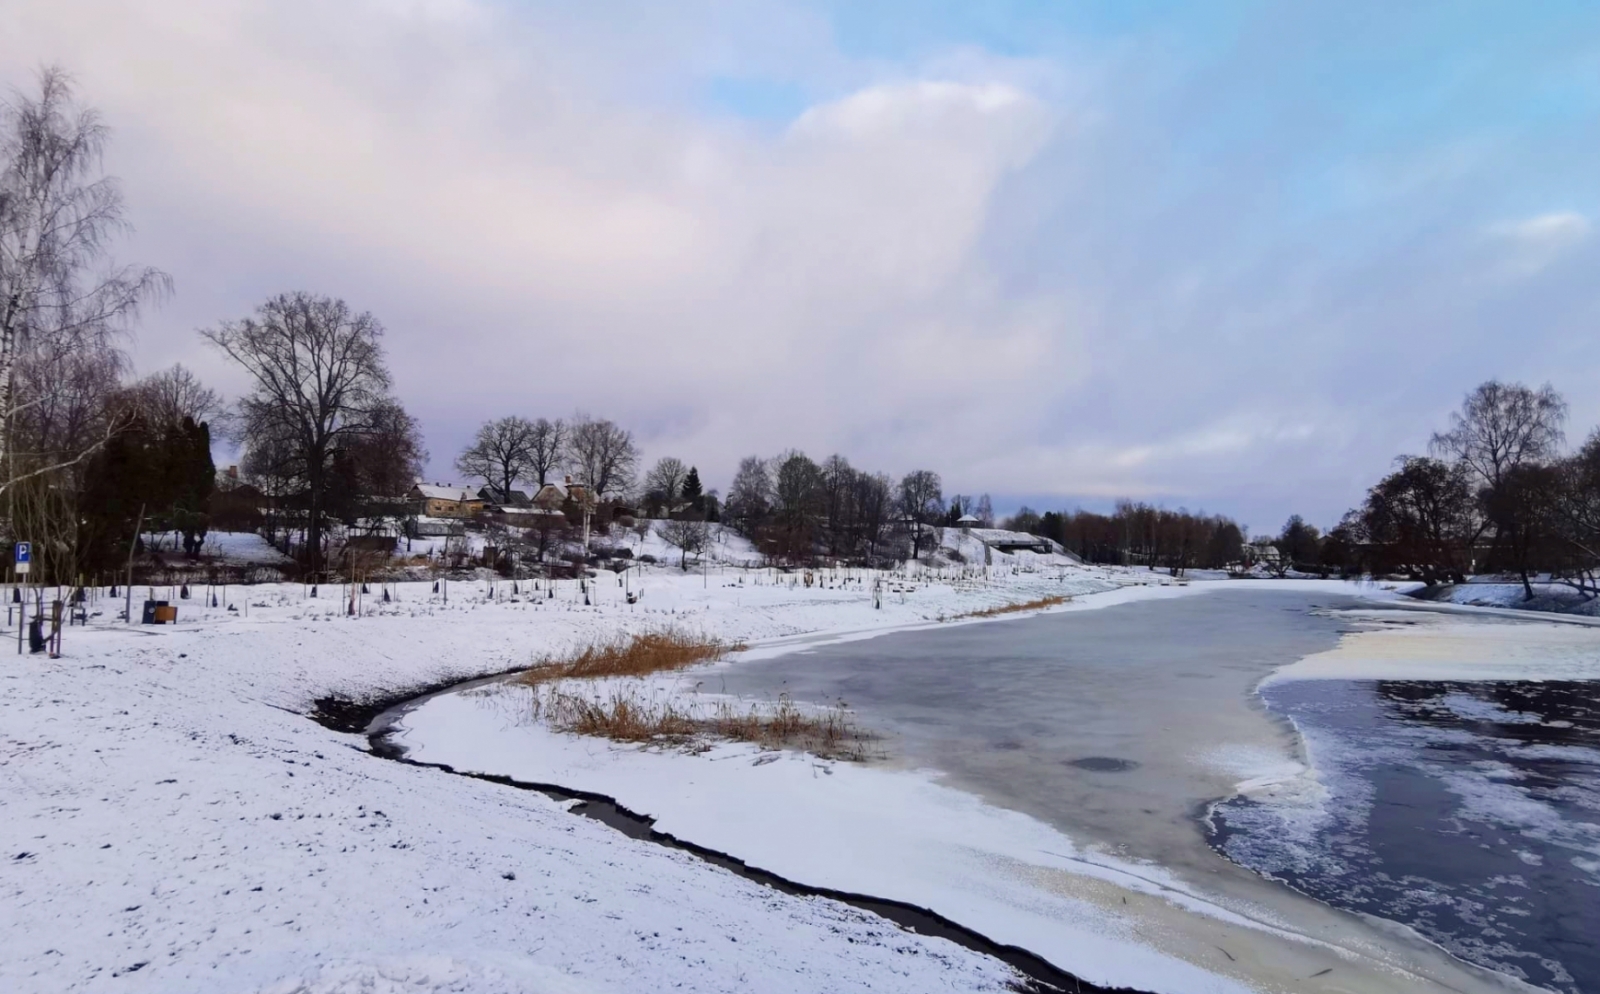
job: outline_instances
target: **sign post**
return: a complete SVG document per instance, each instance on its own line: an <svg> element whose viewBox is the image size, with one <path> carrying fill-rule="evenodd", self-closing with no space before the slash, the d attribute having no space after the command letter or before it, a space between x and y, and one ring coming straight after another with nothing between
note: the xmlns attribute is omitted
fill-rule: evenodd
<svg viewBox="0 0 1600 994"><path fill-rule="evenodd" d="M27 590L26 592L27 576L31 570L31 542L19 541L14 546L14 566L16 575L20 578L21 585L17 650L19 655L23 653L24 632L26 624Z"/></svg>

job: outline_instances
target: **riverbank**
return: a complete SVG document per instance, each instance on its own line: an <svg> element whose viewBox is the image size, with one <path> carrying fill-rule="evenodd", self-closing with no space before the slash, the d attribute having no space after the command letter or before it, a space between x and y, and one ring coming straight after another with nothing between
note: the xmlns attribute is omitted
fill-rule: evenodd
<svg viewBox="0 0 1600 994"><path fill-rule="evenodd" d="M1022 946L1095 983L1168 991L1305 990L1505 990L1499 979L1463 967L1413 936L1385 932L1214 862L1186 806L1143 816L1148 824L1172 822L1177 835L1148 856L1129 855L1058 830L1002 796L1000 806L980 800L971 777L956 790L942 771L825 762L812 757L722 744L696 756L672 749L640 749L550 732L529 720L526 688L508 686L437 698L401 717L389 740L418 760L597 789L657 819L661 829L809 884L871 892L932 908L999 941ZM1109 593L1081 599L1068 609L1108 617L1099 607L1210 591L1390 595L1334 583L1268 581ZM1247 739L1216 751L1228 769L1250 760L1211 789L1226 794L1237 779L1258 778L1269 743L1251 745ZM661 682L652 693L671 693L674 681L715 691L755 665L746 661ZM1257 677L1241 669L1235 704L1188 696L1209 721L1215 708L1235 707L1273 736L1272 724L1250 714L1245 702ZM956 633L898 636L868 645L877 656L910 638L908 663ZM1304 769L1287 757L1269 765L1271 777L1289 778ZM818 666L790 655L790 674ZM1173 845L1200 851L1174 864ZM1111 738L1148 737L1136 724ZM897 680L885 659L870 669ZM778 648L760 647L749 655L770 657ZM793 649L816 650L820 640L812 639ZM1190 669L1210 666L1197 656Z"/></svg>
<svg viewBox="0 0 1600 994"><path fill-rule="evenodd" d="M1563 584L1536 582L1531 584L1533 595L1530 599L1520 581L1489 577L1475 578L1466 583L1437 585L1432 587L1419 584L1408 592L1409 596L1426 603L1504 609L1600 620L1600 598L1586 597L1571 587Z"/></svg>
<svg viewBox="0 0 1600 994"><path fill-rule="evenodd" d="M834 574L811 587L760 571L684 575L663 571L549 589L486 583L404 584L365 595L355 618L337 588L263 587L220 590L218 603L185 601L176 627L127 628L100 617L67 633L63 660L26 656L0 666L0 940L0 987L17 991L418 991L597 992L637 990L640 981L698 991L1000 991L1018 976L998 961L940 939L914 935L838 902L783 895L687 856L621 836L536 794L375 759L360 736L330 730L308 719L318 700L365 701L511 668L602 636L676 626L744 641L850 637L1045 597L1106 591L1153 578L1104 570L886 578L881 608L873 608L872 574Z"/></svg>

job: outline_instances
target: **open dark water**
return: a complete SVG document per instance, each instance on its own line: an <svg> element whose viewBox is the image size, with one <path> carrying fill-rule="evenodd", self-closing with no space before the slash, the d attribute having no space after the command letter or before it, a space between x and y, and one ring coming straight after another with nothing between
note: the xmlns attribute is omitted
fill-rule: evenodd
<svg viewBox="0 0 1600 994"><path fill-rule="evenodd" d="M1263 795L1233 799L1215 808L1213 844L1230 858L1335 906L1407 924L1460 957L1552 990L1600 993L1600 684L1585 682L1304 681L1270 684L1262 691L1269 708L1292 719L1304 737L1316 776Z"/></svg>

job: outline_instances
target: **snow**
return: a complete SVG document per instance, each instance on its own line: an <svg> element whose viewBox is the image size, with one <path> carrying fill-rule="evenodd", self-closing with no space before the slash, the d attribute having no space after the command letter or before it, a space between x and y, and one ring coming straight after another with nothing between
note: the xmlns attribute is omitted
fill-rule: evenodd
<svg viewBox="0 0 1600 994"><path fill-rule="evenodd" d="M522 721L524 689L507 687L493 695L441 694L405 716L395 739L414 759L538 781L583 785L658 817L657 829L739 856L751 864L809 884L894 898L937 910L1001 942L1022 946L1093 981L1196 993L1245 991L1250 988L1158 952L1139 940L1131 921L1074 892L1073 879L1087 876L1160 899L1201 904L1156 867L1121 866L1081 851L1072 841L1036 819L988 805L969 794L939 785L933 774L821 761L798 753L763 753L750 746L722 745L702 755L628 748L556 733ZM1038 885L1038 877L1054 878L1060 889Z"/></svg>
<svg viewBox="0 0 1600 994"><path fill-rule="evenodd" d="M931 908L1000 942L1019 945L1093 982L1161 991L1231 991L1281 988L1332 967L1339 991L1355 977L1363 990L1472 989L1478 978L1459 975L1409 936L1381 945L1344 922L1309 917L1292 928L1262 906L1205 893L1157 865L1130 861L1080 844L1049 825L944 785L935 772L831 762L793 753L761 753L753 747L723 744L703 753L625 746L553 732L528 720L529 690L514 684L490 685L433 698L397 718L390 738L416 760L601 792L657 819L656 828L809 884L894 898ZM1214 584L1140 586L1153 578L1144 571L1100 571L1125 583L1120 589L1079 597L1055 611L1081 611L1148 598L1183 596L1253 584L1265 589L1299 589L1396 599L1394 591L1324 581L1229 581ZM1246 779L1238 789L1264 792L1317 786L1300 764L1220 749L1205 760ZM880 633L868 630L773 640L740 655L747 660ZM697 672L642 682L639 692L649 698L714 682L714 673Z"/></svg>
<svg viewBox="0 0 1600 994"><path fill-rule="evenodd" d="M1313 679L1474 680L1600 680L1600 628L1548 616L1533 619L1501 620L1504 612L1477 611L1467 615L1411 610L1346 611L1344 615L1370 627L1344 636L1336 647L1279 669L1269 680Z"/></svg>
<svg viewBox="0 0 1600 994"><path fill-rule="evenodd" d="M255 532L234 532L210 531L202 546L202 555L214 557L227 564L236 565L273 565L286 564L293 561Z"/></svg>
<svg viewBox="0 0 1600 994"><path fill-rule="evenodd" d="M1600 598L1586 598L1571 587L1563 584L1535 581L1531 583L1534 595L1530 600L1520 581L1509 582L1495 577L1475 577L1466 583L1427 588L1419 587L1412 592L1420 599L1436 603L1511 609L1530 612L1545 612L1591 618L1600 617Z"/></svg>
<svg viewBox="0 0 1600 994"><path fill-rule="evenodd" d="M700 991L1002 991L1014 975L997 961L828 900L787 897L676 851L629 839L536 794L372 757L363 738L329 731L304 717L324 695L361 698L500 672L613 633L679 627L773 651L908 627L943 625L974 611L1066 593L1077 598L1062 609L1202 591L1144 571L1024 564L1020 557L988 569L820 570L813 577L713 563L696 573L658 566L600 575L584 594L573 580L532 591L527 581L374 584L365 596L336 585L231 587L177 602L180 625L140 628L114 623L121 602L91 601L91 625L67 630L63 660L26 655L0 668L0 991L418 991L615 992L679 988ZM749 751L725 746L705 757L636 753L482 718L486 698L443 696L412 716L510 732L451 736L450 748L483 749L482 763L517 769L538 755L592 788L612 777L621 794L646 792L665 829L712 847L766 837L758 865L813 883L946 905L959 891L979 912L957 920L994 925L997 937L1065 957L1068 967L1173 991L1236 991L1246 970L1199 969L1193 949L1157 951L1136 927L1168 928L1176 914L1206 919L1220 942L1240 931L1239 914L1186 892L1156 867L1116 864L1024 816L989 807L916 773L824 764L794 756L752 767ZM697 768L748 790L740 806L703 794ZM504 751L528 734L528 755ZM820 861L801 841L826 841ZM1132 909L1122 918L1107 912L1126 898ZM726 557L744 554L725 536Z"/></svg>
<svg viewBox="0 0 1600 994"><path fill-rule="evenodd" d="M700 991L1001 991L1014 975L998 962L942 940L906 933L871 915L825 900L787 897L674 851L629 839L532 793L375 759L359 737L333 733L304 717L322 695L363 696L501 671L538 655L619 631L688 626L746 640L935 623L938 617L1063 592L1112 587L1105 577L998 571L990 578L898 578L881 611L872 608L870 573L831 572L814 588L769 571L689 574L661 568L596 579L586 608L575 581L559 582L553 599L504 582L452 582L437 596L426 583L392 585L388 604L374 586L353 619L341 587L232 586L214 609L204 588L179 605L180 625L132 629L111 621L121 604L98 598L90 626L68 629L63 660L22 655L0 673L0 991L414 990L625 991L679 987ZM623 582L643 600L628 606Z"/></svg>

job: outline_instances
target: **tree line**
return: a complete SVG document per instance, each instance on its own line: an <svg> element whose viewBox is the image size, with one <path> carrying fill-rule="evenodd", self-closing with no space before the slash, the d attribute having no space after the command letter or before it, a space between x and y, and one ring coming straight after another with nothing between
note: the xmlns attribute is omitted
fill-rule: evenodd
<svg viewBox="0 0 1600 994"><path fill-rule="evenodd" d="M1428 455L1400 455L1391 472L1370 489L1361 505L1347 513L1328 538L1347 551L1352 568L1371 573L1401 575L1428 583L1460 582L1473 573L1496 573L1518 577L1527 598L1534 597L1533 581L1544 574L1590 598L1600 594L1600 428L1593 429L1575 450L1565 448L1568 403L1550 384L1537 388L1491 380L1470 391L1445 428L1431 436Z"/></svg>
<svg viewBox="0 0 1600 994"><path fill-rule="evenodd" d="M1118 501L1110 515L1083 510L1038 513L1025 506L1005 522L1009 528L1047 536L1086 562L1110 565L1139 565L1168 570L1175 577L1190 569L1222 569L1241 564L1246 558L1245 529L1226 516L1167 509L1125 499Z"/></svg>

